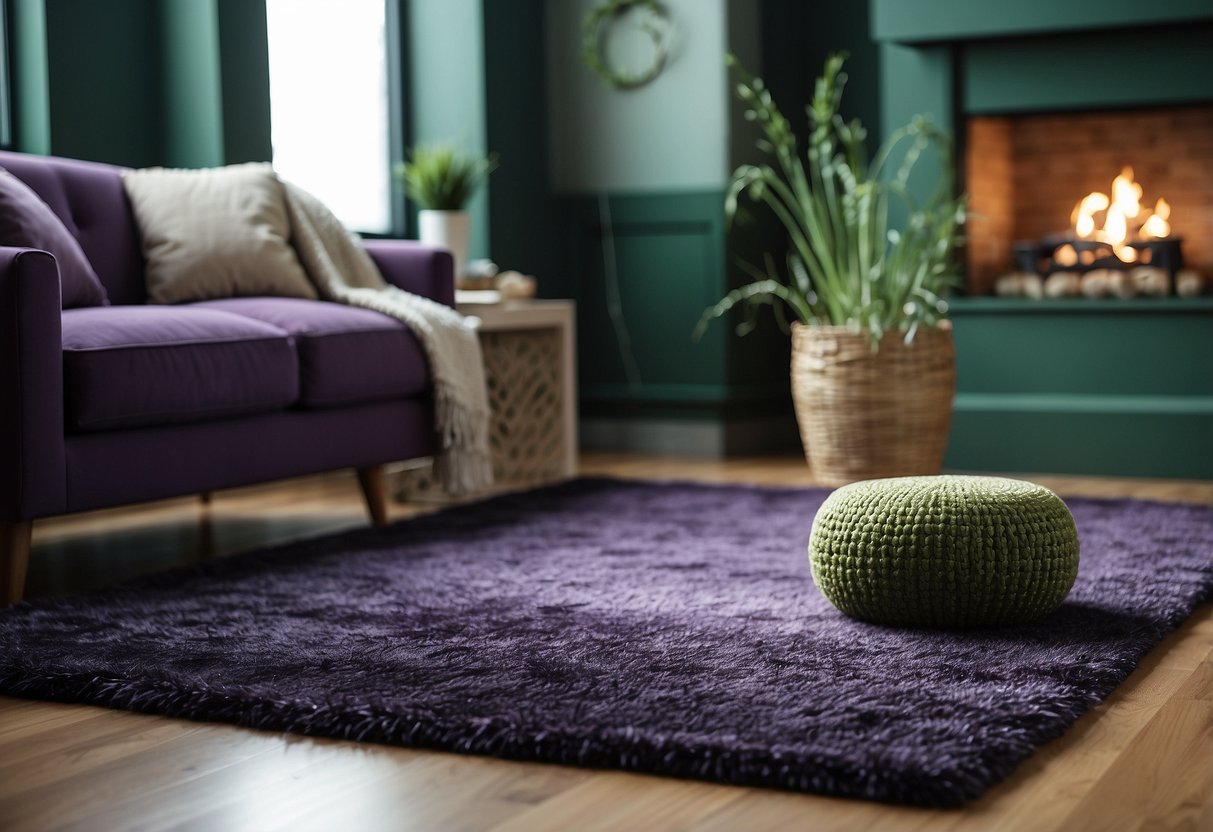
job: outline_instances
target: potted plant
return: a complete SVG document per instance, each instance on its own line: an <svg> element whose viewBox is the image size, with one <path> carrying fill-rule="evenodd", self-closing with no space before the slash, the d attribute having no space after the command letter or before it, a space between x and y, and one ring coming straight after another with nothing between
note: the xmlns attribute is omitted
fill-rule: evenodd
<svg viewBox="0 0 1213 832"><path fill-rule="evenodd" d="M470 215L464 207L482 181L497 167L496 156L479 157L459 153L450 145L425 145L413 148L407 161L398 166L397 173L404 185L407 196L422 207L418 214L419 239L425 243L448 248L454 257L456 279L462 277L465 271L470 231Z"/></svg>
<svg viewBox="0 0 1213 832"><path fill-rule="evenodd" d="M865 130L858 121L844 122L838 110L846 78L842 68L846 55L831 55L808 108L811 134L803 156L789 124L761 80L742 72L737 94L748 107L746 118L757 123L764 134L757 147L771 160L736 168L726 200L726 213L732 219L742 193L769 207L786 232L789 244L786 271L780 272L768 257L765 272L748 268L756 280L733 291L704 313L700 329L739 305L752 314L763 303L792 314L792 388L794 405L807 459L819 481L834 484L879 477L935 473L940 469L950 424L955 381L954 351L945 297L958 275L954 254L966 208L950 180L950 143L946 135L921 116L893 133L869 163L864 152ZM921 205L913 198L907 182L922 153L933 144L941 152L944 172L932 196Z"/></svg>

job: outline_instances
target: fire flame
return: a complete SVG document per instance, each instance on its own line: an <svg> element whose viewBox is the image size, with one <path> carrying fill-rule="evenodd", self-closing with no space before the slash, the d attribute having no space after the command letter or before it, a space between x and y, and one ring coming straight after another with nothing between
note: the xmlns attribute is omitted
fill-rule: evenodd
<svg viewBox="0 0 1213 832"><path fill-rule="evenodd" d="M1143 238L1164 238L1169 236L1171 232L1171 227L1168 221L1171 211L1170 206L1164 198L1159 198L1157 202L1153 213L1142 226L1140 233Z"/></svg>
<svg viewBox="0 0 1213 832"><path fill-rule="evenodd" d="M1138 258L1138 252L1128 244L1134 241L1169 237L1171 232L1169 204L1162 197L1156 201L1154 211L1143 222L1136 222L1143 212L1141 202L1144 188L1135 180L1133 169L1127 165L1112 183L1111 196L1098 192L1093 192L1082 198L1075 206L1071 218L1076 236L1081 239L1094 240L1107 243L1120 260L1127 263L1135 262ZM1103 226L1097 226L1096 215L1103 211Z"/></svg>

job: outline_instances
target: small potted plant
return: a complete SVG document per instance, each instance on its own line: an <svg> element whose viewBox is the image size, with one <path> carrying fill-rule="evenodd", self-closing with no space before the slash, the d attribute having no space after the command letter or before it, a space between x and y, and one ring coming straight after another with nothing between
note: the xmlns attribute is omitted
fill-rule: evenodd
<svg viewBox="0 0 1213 832"><path fill-rule="evenodd" d="M743 73L736 93L748 107L746 118L759 124L764 135L757 146L771 161L742 165L733 174L725 209L731 219L742 194L768 206L788 236L787 270L779 270L768 256L765 272L750 268L756 281L738 288L704 313L699 330L739 305L752 315L759 304L775 305L781 316L792 313L792 397L808 461L819 481L832 484L881 477L935 473L940 469L950 425L955 382L954 352L945 296L958 277L955 249L965 214L965 198L956 195L950 177L950 143L947 135L922 116L891 134L869 164L864 149L865 130L858 121L845 122L838 113L846 76L842 71L845 54L829 57L808 110L812 134L804 151L761 80ZM930 145L940 150L943 173L932 196L925 203L916 202L907 183L919 158ZM890 168L895 152L900 164Z"/></svg>
<svg viewBox="0 0 1213 832"><path fill-rule="evenodd" d="M421 206L418 216L420 241L447 248L453 253L457 280L465 273L470 232L470 214L463 208L481 183L497 166L496 156L481 157L458 153L451 145L424 145L412 148L408 160L397 167L397 175L403 182L407 196Z"/></svg>

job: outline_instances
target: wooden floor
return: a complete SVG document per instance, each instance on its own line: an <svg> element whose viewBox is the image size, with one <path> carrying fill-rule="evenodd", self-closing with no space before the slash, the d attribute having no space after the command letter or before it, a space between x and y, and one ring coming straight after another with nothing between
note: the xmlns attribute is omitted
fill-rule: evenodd
<svg viewBox="0 0 1213 832"><path fill-rule="evenodd" d="M1207 605L1148 655L1126 683L1062 737L1034 754L1014 775L964 811L938 812L669 779L304 738L99 709L0 698L0 830L211 830L328 829L343 830L747 830L783 829L1002 830L1213 829L1213 605ZM352 472L218 494L208 509L193 499L94 513L37 525L28 594L32 598L78 590L196 559L365 524L359 490ZM718 462L597 455L584 461L583 471L637 477L811 485L803 461L789 458ZM1064 495L1127 496L1213 504L1213 484L1048 477L1038 479ZM395 506L394 517L406 516L424 508Z"/></svg>

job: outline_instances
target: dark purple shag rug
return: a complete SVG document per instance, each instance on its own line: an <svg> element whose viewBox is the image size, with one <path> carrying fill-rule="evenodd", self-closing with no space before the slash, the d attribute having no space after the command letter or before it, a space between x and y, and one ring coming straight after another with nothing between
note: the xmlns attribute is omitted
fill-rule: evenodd
<svg viewBox="0 0 1213 832"><path fill-rule="evenodd" d="M0 691L11 695L85 703L308 734L934 806L956 806L977 796L1120 684L1147 651L1213 593L1213 508L1119 500L1069 500L1083 541L1080 574L1068 601L1048 621L1029 627L966 633L898 630L854 622L830 607L812 583L805 549L811 521L827 491L589 479L451 510L377 530L363 530L212 562L81 596L25 604L0 614Z"/></svg>

